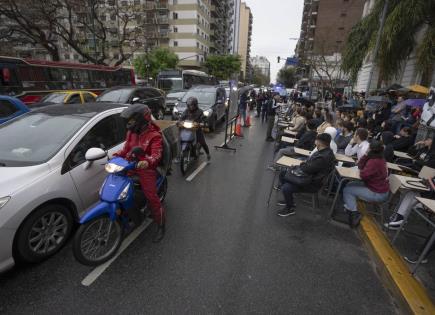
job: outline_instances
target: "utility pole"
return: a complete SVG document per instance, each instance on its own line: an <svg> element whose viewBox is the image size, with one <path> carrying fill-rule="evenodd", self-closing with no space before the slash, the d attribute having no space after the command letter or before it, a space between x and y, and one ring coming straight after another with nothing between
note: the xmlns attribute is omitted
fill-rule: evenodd
<svg viewBox="0 0 435 315"><path fill-rule="evenodd" d="M366 91L366 97L369 94L374 71L375 61L377 57L379 49L380 43L381 38L385 22L386 16L388 10L389 0L385 0L385 1L381 18L380 22L380 26L378 32L375 46L371 60L370 70L369 75Z"/></svg>

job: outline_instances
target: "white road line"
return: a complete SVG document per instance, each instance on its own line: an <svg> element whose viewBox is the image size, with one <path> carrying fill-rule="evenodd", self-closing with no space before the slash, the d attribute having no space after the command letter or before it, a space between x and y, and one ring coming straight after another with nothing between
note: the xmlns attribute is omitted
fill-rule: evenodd
<svg viewBox="0 0 435 315"><path fill-rule="evenodd" d="M97 267L89 274L85 277L81 283L84 286L89 286L98 278L125 249L152 223L152 220L146 220L142 225L137 228L130 234L125 238L118 251L116 255L111 259L105 263Z"/></svg>
<svg viewBox="0 0 435 315"><path fill-rule="evenodd" d="M187 179L186 177L186 181L191 182L202 170L206 167L208 163L207 162L203 162Z"/></svg>

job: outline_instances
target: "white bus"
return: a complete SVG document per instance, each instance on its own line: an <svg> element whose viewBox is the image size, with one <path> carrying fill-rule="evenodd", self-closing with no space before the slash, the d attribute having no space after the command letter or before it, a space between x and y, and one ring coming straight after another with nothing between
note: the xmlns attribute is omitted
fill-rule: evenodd
<svg viewBox="0 0 435 315"><path fill-rule="evenodd" d="M195 70L164 70L159 73L157 77L157 87L163 90L168 93L169 92L187 90L194 86L199 85L217 85L218 81L213 77L204 72Z"/></svg>

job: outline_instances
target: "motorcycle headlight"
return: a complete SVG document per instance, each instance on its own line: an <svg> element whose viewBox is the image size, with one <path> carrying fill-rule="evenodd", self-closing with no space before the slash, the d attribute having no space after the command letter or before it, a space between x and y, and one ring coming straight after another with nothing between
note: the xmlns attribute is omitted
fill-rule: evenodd
<svg viewBox="0 0 435 315"><path fill-rule="evenodd" d="M130 187L130 184L128 184L123 190L120 194L118 198L118 200L122 200L126 198Z"/></svg>
<svg viewBox="0 0 435 315"><path fill-rule="evenodd" d="M184 128L189 129L193 128L193 122L184 122L183 125Z"/></svg>
<svg viewBox="0 0 435 315"><path fill-rule="evenodd" d="M210 110L206 110L205 112L204 110L204 116L209 117L211 115L211 111Z"/></svg>
<svg viewBox="0 0 435 315"><path fill-rule="evenodd" d="M117 165L113 163L109 163L105 165L105 168L106 172L111 173L116 173L121 172L124 168L124 167Z"/></svg>
<svg viewBox="0 0 435 315"><path fill-rule="evenodd" d="M5 206L7 202L12 198L8 196L6 197L0 198L0 209L4 206Z"/></svg>

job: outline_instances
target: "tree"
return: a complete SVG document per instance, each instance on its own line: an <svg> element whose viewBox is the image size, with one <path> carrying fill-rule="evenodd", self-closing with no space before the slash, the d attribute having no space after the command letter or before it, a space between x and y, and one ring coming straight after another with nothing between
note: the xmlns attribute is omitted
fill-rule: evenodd
<svg viewBox="0 0 435 315"><path fill-rule="evenodd" d="M286 67L288 68L283 68L278 72L277 81L282 84L287 88L293 88L296 83L296 72L295 68L291 67Z"/></svg>
<svg viewBox="0 0 435 315"><path fill-rule="evenodd" d="M269 85L270 81L270 77L264 74L258 66L254 66L253 69L252 83L256 85L262 86L266 86Z"/></svg>
<svg viewBox="0 0 435 315"><path fill-rule="evenodd" d="M220 80L227 80L231 78L235 74L239 74L241 67L241 60L240 56L236 55L209 55L205 61L204 65L208 70L209 74L214 76Z"/></svg>
<svg viewBox="0 0 435 315"><path fill-rule="evenodd" d="M426 75L432 72L435 61L435 13L435 0L388 0L389 4L384 27L380 40L379 51L374 61L379 67L381 78L388 80L395 76L401 69L407 59L415 48L417 60L418 70ZM355 81L365 59L373 50L380 24L380 19L386 0L378 0L370 13L366 16L353 27L347 39L343 55L342 69ZM420 42L416 43L417 35L421 32L425 33Z"/></svg>
<svg viewBox="0 0 435 315"><path fill-rule="evenodd" d="M171 69L176 68L179 60L177 55L173 52L166 48L156 48L147 54L141 55L134 59L133 63L136 73L141 77L151 77L156 78L157 74L161 71L165 69Z"/></svg>

